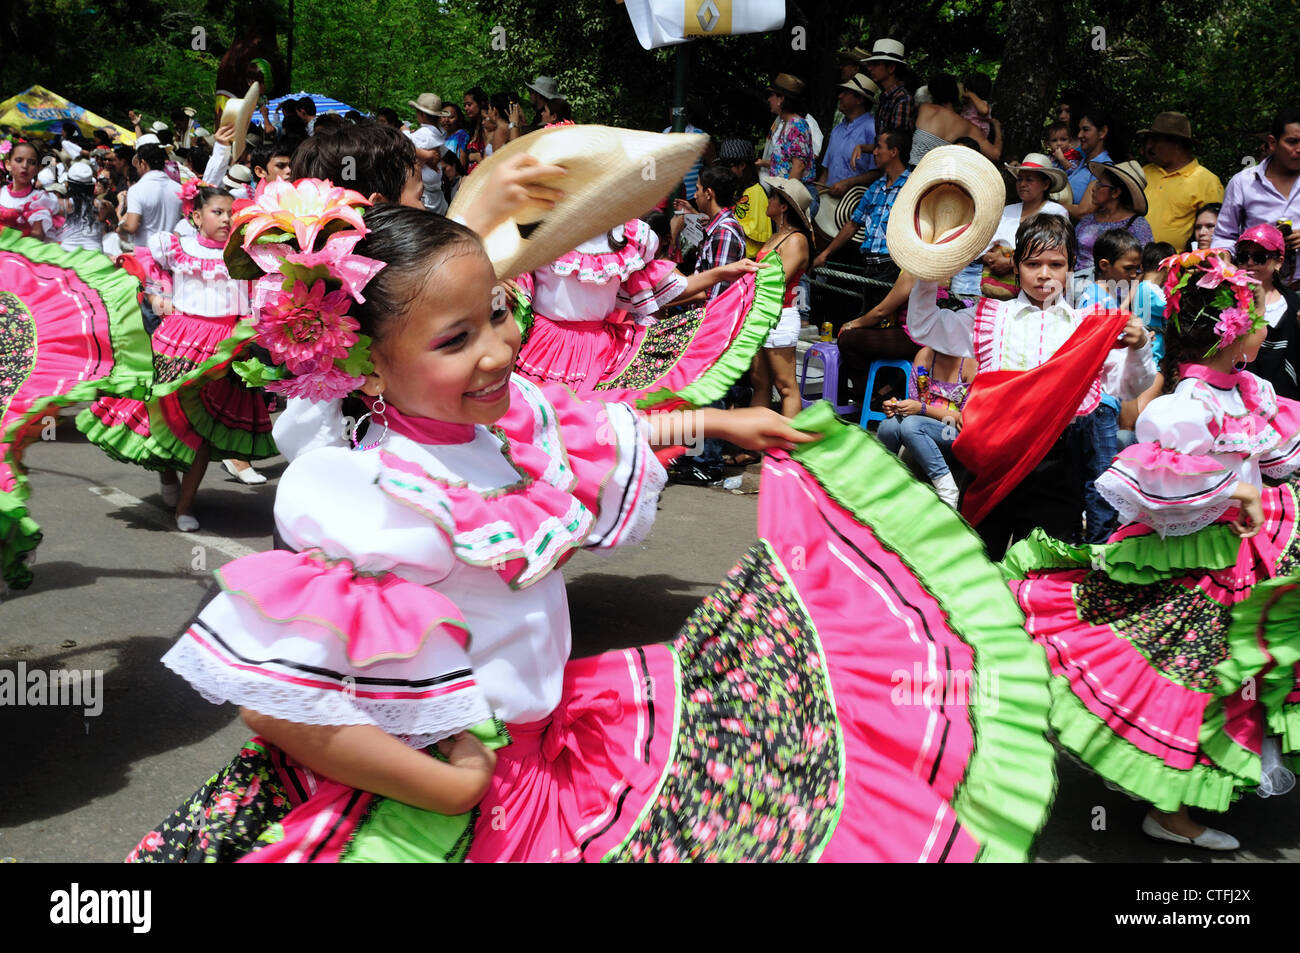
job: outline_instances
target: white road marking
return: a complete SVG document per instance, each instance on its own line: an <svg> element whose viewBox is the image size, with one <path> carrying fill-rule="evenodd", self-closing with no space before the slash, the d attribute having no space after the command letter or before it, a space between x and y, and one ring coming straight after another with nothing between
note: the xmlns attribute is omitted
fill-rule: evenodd
<svg viewBox="0 0 1300 953"><path fill-rule="evenodd" d="M226 537L197 533L183 533L175 527L174 518L169 511L161 510L113 486L91 486L89 491L111 505L136 509L142 519L195 545L214 549L233 559L251 555L258 551Z"/></svg>

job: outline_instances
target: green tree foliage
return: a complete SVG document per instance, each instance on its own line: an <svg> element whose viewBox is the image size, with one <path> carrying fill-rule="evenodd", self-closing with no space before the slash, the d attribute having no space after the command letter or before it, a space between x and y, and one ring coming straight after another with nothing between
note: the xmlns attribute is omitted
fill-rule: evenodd
<svg viewBox="0 0 1300 953"><path fill-rule="evenodd" d="M428 91L456 101L470 85L525 93L524 83L540 72L554 76L581 121L661 129L671 122L674 50L643 51L636 42L625 9L611 0L570 0L562 5L523 0L79 0L0 0L0 95L6 96L38 82L120 123L132 107L154 119L178 105L193 105L208 117L218 61L239 30L255 18L271 16L281 55L292 60L292 72L278 86L323 92L368 111L385 104L406 113L405 101ZM1015 0L878 0L870 5L844 0L788 0L784 30L691 43L689 101L697 124L720 136L763 137L770 122L763 90L774 73L792 72L809 82L813 112L826 126L835 100L836 48L891 34L905 43L919 83L941 69L962 78L975 70L994 76L1005 62L1013 64L1007 80L995 86L995 113L1007 117L1009 152L1037 143L1056 93L1072 88L1118 114L1117 141L1150 123L1156 113L1170 108L1190 115L1202 160L1225 178L1243 166L1277 109L1300 102L1300 76L1293 64L1300 45L1300 0L1210 0L1193 7L1156 0L1042 0L1053 21L1035 26L1016 14Z"/></svg>

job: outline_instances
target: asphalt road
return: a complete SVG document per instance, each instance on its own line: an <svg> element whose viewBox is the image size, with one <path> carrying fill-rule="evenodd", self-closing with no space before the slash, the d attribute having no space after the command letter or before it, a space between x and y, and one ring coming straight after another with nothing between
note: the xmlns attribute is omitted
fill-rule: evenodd
<svg viewBox="0 0 1300 953"><path fill-rule="evenodd" d="M52 442L35 445L27 455L34 494L30 509L45 531L32 587L0 602L0 668L104 670L102 714L87 719L79 708L0 707L0 857L26 861L114 862L231 756L248 734L233 708L206 703L158 661L210 591L210 571L235 556L269 547L274 480L286 464L278 459L261 468L273 480L263 488L244 487L214 464L200 493L196 514L204 527L195 536L175 532L151 472L114 463L65 425ZM755 537L756 495L709 488L673 487L666 493L654 535L646 544L607 556L579 554L566 568L577 655L670 638L698 601L711 590ZM1041 861L1300 861L1300 792L1266 801L1250 795L1218 823L1246 845L1235 855L1218 855L1147 841L1137 829L1145 809L1062 757L1058 759L1060 786L1052 816L1037 845Z"/></svg>

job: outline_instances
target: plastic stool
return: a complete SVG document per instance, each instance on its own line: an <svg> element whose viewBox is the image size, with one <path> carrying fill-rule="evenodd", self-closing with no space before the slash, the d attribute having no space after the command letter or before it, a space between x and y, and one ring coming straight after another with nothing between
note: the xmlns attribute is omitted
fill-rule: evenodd
<svg viewBox="0 0 1300 953"><path fill-rule="evenodd" d="M882 359L871 362L866 381L864 398L865 402L860 422L861 426L865 429L870 421L882 421L887 418L883 411L873 410L872 405L875 393L875 385L878 372L881 368L888 367L900 369L904 376L904 397L906 392L906 384L912 372L912 363L902 360L888 360Z"/></svg>
<svg viewBox="0 0 1300 953"><path fill-rule="evenodd" d="M811 346L804 354L798 381L803 406L807 407L816 401L808 399L805 395L809 360L815 355L820 358L824 371L822 390L822 398L830 402L836 413L843 416L853 411L854 407L850 404L838 404L838 392L840 357L838 345L834 342L818 342Z"/></svg>

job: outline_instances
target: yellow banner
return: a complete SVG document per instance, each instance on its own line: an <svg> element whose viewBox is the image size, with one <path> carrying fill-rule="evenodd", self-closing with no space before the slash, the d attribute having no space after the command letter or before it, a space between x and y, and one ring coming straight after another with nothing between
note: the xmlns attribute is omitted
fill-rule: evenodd
<svg viewBox="0 0 1300 953"><path fill-rule="evenodd" d="M684 36L705 36L728 35L732 33L732 0L684 0Z"/></svg>

